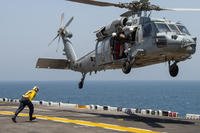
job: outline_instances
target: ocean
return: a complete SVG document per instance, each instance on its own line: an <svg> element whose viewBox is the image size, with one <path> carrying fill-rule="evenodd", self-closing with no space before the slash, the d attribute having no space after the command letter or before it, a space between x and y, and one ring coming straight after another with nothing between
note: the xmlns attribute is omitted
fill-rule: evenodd
<svg viewBox="0 0 200 133"><path fill-rule="evenodd" d="M81 90L78 89L78 81L24 81L26 82L18 81L14 82L0 82L0 97L3 98L20 99L21 95L31 88L36 85L40 87L40 91L35 100L40 100L60 102L66 102L80 104L84 105L86 104L103 105L107 105L111 106L131 108L150 109L159 110L157 109L166 110L177 111L183 116L188 113L200 114L200 81L85 81L85 87Z"/></svg>

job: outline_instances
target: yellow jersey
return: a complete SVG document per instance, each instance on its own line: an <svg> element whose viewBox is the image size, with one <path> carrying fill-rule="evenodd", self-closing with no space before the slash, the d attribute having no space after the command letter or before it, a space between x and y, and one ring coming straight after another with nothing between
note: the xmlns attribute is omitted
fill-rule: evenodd
<svg viewBox="0 0 200 133"><path fill-rule="evenodd" d="M34 99L37 93L35 90L31 90L27 92L22 96L25 98L29 99L31 101Z"/></svg>

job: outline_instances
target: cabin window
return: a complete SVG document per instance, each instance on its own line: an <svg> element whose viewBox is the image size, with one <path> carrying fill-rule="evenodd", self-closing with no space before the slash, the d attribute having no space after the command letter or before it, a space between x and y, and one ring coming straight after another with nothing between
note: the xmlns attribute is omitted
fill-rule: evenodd
<svg viewBox="0 0 200 133"><path fill-rule="evenodd" d="M151 24L146 24L148 25L144 25L143 28L143 37L146 37L151 36L152 31L152 27Z"/></svg>
<svg viewBox="0 0 200 133"><path fill-rule="evenodd" d="M186 27L182 25L177 25L177 26L182 33L185 34L190 35L190 34Z"/></svg>
<svg viewBox="0 0 200 133"><path fill-rule="evenodd" d="M169 26L172 31L178 33L176 34L180 34L180 33L177 27L175 27L177 26L173 24L169 24Z"/></svg>
<svg viewBox="0 0 200 133"><path fill-rule="evenodd" d="M156 26L158 30L158 32L170 32L170 30L168 26L164 23L156 23Z"/></svg>

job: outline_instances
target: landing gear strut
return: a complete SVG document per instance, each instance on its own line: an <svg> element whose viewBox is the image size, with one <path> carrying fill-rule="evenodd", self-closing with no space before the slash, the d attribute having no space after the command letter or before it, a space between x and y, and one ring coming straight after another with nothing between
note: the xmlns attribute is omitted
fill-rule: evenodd
<svg viewBox="0 0 200 133"><path fill-rule="evenodd" d="M122 69L123 73L125 74L129 74L131 71L131 65L130 61L127 61L123 64Z"/></svg>
<svg viewBox="0 0 200 133"><path fill-rule="evenodd" d="M170 62L171 63L170 61L168 62L169 66L169 72L172 77L176 77L177 76L179 72L179 68L177 64L177 62L174 62L171 66Z"/></svg>
<svg viewBox="0 0 200 133"><path fill-rule="evenodd" d="M82 89L83 87L86 74L87 73L82 73L82 77L80 82L79 83L79 89Z"/></svg>

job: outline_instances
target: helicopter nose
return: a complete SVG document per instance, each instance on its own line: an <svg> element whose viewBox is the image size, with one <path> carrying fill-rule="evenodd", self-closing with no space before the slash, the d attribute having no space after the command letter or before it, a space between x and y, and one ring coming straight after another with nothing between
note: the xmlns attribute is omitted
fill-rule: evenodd
<svg viewBox="0 0 200 133"><path fill-rule="evenodd" d="M190 54L194 54L196 51L196 37L195 39L193 38L189 39L183 39L182 41L182 45L186 52Z"/></svg>
<svg viewBox="0 0 200 133"><path fill-rule="evenodd" d="M185 48L186 52L190 54L194 54L196 51L196 44L191 44L186 47Z"/></svg>

